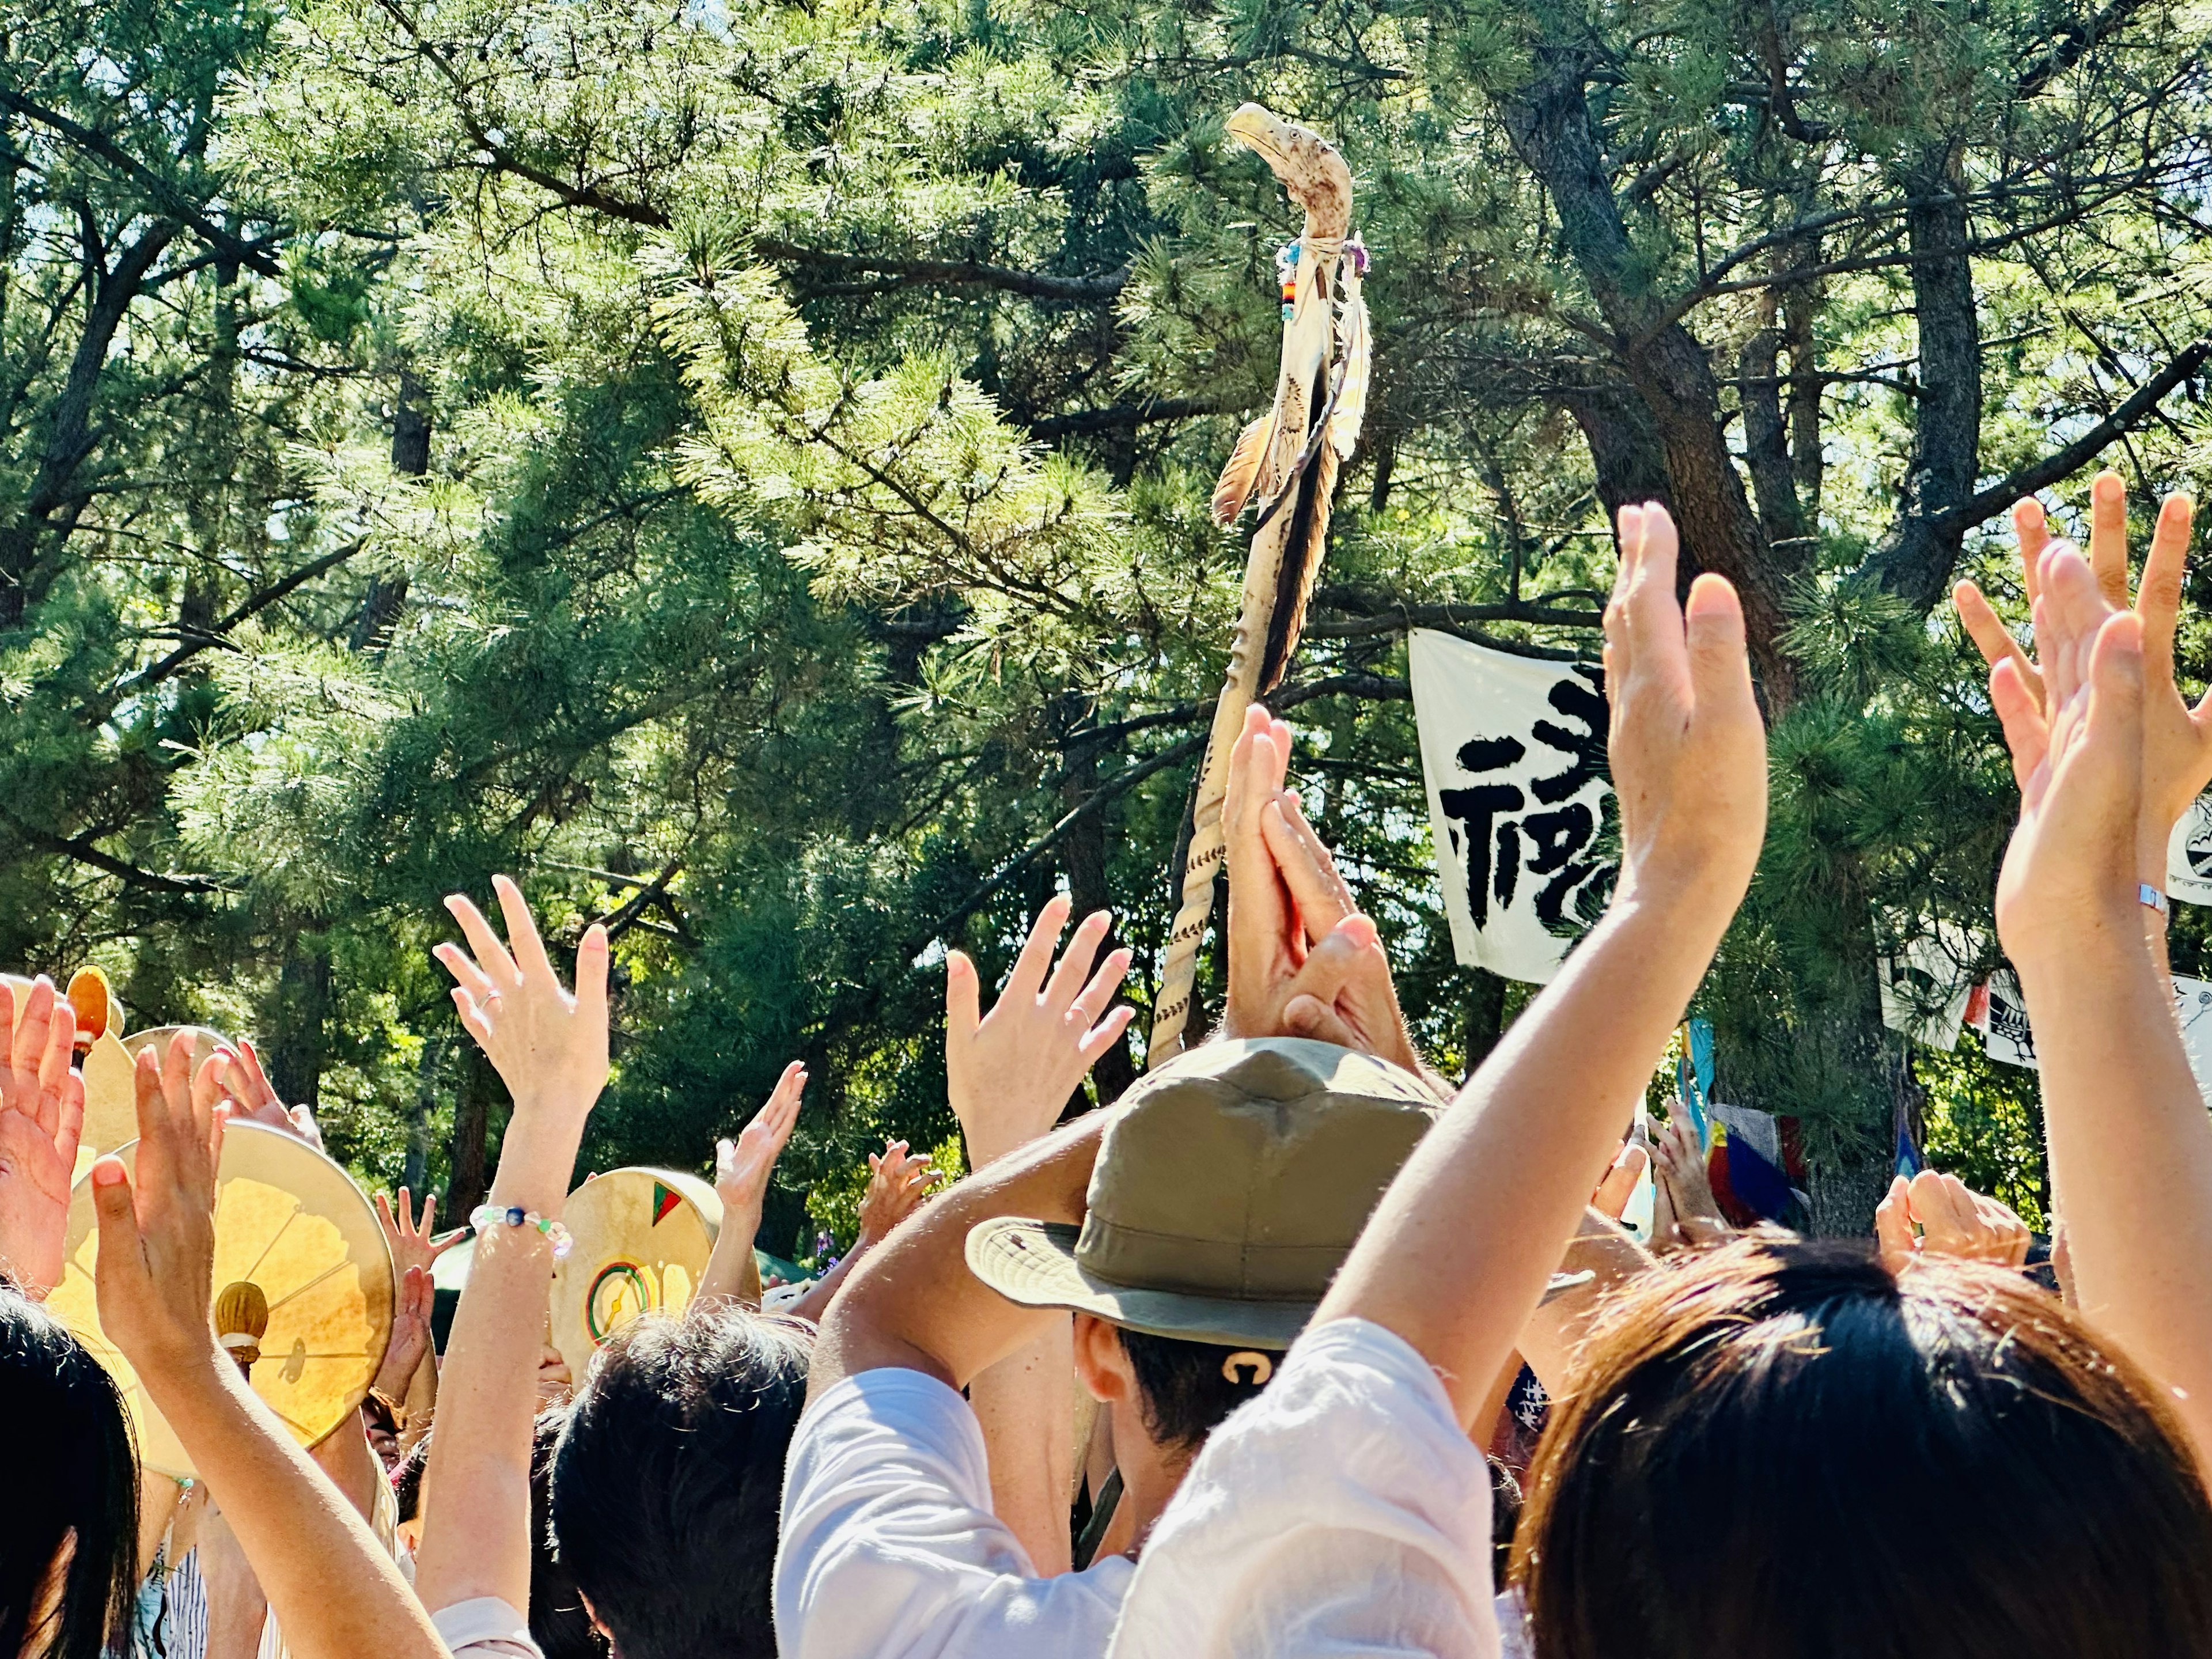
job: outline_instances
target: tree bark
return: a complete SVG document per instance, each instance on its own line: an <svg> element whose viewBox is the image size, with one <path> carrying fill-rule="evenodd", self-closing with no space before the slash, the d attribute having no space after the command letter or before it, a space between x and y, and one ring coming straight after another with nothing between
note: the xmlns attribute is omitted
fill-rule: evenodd
<svg viewBox="0 0 2212 1659"><path fill-rule="evenodd" d="M1744 426L1746 461L1751 474L1759 520L1771 546L1802 548L1807 531L1791 463L1779 380L1780 331L1770 326L1759 331L1746 343L1739 359L1741 399Z"/></svg>
<svg viewBox="0 0 2212 1659"><path fill-rule="evenodd" d="M1916 200L1906 216L1919 361L1916 424L1897 519L1867 563L1868 573L1921 611L1929 611L1947 590L1968 527L1962 510L1974 495L1982 403L1978 319L1974 300L1960 150L1950 147L1928 151L1907 185Z"/></svg>
<svg viewBox="0 0 2212 1659"><path fill-rule="evenodd" d="M1107 812L1100 811L1085 813L1072 827L1061 847L1076 921L1111 906L1107 875ZM1138 1076L1127 1029L1092 1067L1091 1077L1099 1105L1112 1104ZM1069 810L1090 797L1097 787L1097 744L1079 742L1067 760L1061 796ZM1100 948L1097 959L1101 961L1122 944L1118 916ZM1117 992L1115 1003L1127 1001L1126 995Z"/></svg>
<svg viewBox="0 0 2212 1659"><path fill-rule="evenodd" d="M479 1050L471 1043L465 1050L460 1068L460 1087L456 1104L449 1164L450 1176L442 1213L462 1221L483 1200L489 1188L488 1146L491 1106L498 1088L495 1074Z"/></svg>
<svg viewBox="0 0 2212 1659"><path fill-rule="evenodd" d="M1465 1060L1462 1080L1471 1077L1502 1037L1504 1027L1504 1011L1506 986L1504 978L1481 968L1468 969L1470 985L1464 1017Z"/></svg>
<svg viewBox="0 0 2212 1659"><path fill-rule="evenodd" d="M1594 64L1589 51L1563 40L1570 24L1547 4L1535 9L1549 38L1536 48L1537 74L1516 95L1503 100L1502 118L1515 150L1547 186L1559 216L1560 235L1610 327L1623 369L1648 410L1672 485L1671 500L1690 564L1728 576L1742 597L1751 652L1772 708L1787 706L1794 694L1794 669L1778 645L1786 621L1781 601L1791 570L1778 561L1759 526L1724 440L1719 386L1706 353L1680 323L1664 321L1661 300L1650 286L1612 190L1583 88Z"/></svg>
<svg viewBox="0 0 2212 1659"><path fill-rule="evenodd" d="M320 1075L325 1060L325 1029L331 993L331 967L321 940L296 932L280 966L275 1009L275 1034L269 1050L270 1081L286 1103L319 1107Z"/></svg>

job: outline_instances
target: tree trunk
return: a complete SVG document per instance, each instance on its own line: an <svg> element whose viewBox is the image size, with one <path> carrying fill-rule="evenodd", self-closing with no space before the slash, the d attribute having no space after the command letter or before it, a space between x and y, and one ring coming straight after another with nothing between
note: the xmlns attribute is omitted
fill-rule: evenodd
<svg viewBox="0 0 2212 1659"><path fill-rule="evenodd" d="M1750 471L1759 520L1771 545L1800 547L1808 531L1792 469L1781 395L1778 355L1783 338L1778 330L1770 327L1757 331L1745 344L1739 360L1741 401L1744 426L1746 462Z"/></svg>
<svg viewBox="0 0 2212 1659"><path fill-rule="evenodd" d="M1972 498L1977 477L1982 398L1980 349L1959 149L1931 149L1908 183L1914 202L1906 215L1919 359L1915 431L1897 520L1869 560L1867 570L1888 588L1923 612L1931 609L1948 589L1968 524L1958 511Z"/></svg>
<svg viewBox="0 0 2212 1659"><path fill-rule="evenodd" d="M1537 75L1500 112L1514 149L1548 188L1559 219L1559 234L1618 340L1622 368L1645 404L1666 463L1673 507L1690 563L1729 578L1741 595L1751 653L1772 708L1794 700L1794 668L1778 647L1786 623L1781 600L1792 570L1778 561L1759 526L1724 439L1719 386L1705 351L1679 322L1664 320L1664 302L1652 291L1612 191L1583 88L1594 64L1587 48L1565 42L1572 25L1546 5L1536 9L1550 38L1536 48Z"/></svg>
<svg viewBox="0 0 2212 1659"><path fill-rule="evenodd" d="M270 1083L286 1103L319 1107L320 1076L325 1056L325 1030L331 994L331 968L321 939L295 932L280 967L274 1014L274 1037L270 1046L268 1071Z"/></svg>
<svg viewBox="0 0 2212 1659"><path fill-rule="evenodd" d="M451 1173L442 1212L458 1224L483 1202L488 1191L488 1146L491 1107L499 1089L495 1072L472 1043L466 1050L460 1068L460 1085L455 1111L449 1164Z"/></svg>
<svg viewBox="0 0 2212 1659"><path fill-rule="evenodd" d="M1095 811L1078 818L1062 844L1075 921L1111 907L1106 872L1107 828L1104 811ZM1092 1067L1091 1077L1099 1105L1112 1104L1138 1076L1126 1029ZM1067 755L1063 793L1064 808L1071 808L1090 796L1097 787L1097 744L1079 741ZM1118 916L1099 950L1099 961L1118 948L1121 942ZM1126 995L1117 992L1115 1002L1127 1001Z"/></svg>

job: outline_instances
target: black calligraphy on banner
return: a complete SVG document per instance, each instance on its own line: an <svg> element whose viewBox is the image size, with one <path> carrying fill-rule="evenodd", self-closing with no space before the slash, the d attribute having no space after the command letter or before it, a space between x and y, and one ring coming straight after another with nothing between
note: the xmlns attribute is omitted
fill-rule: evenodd
<svg viewBox="0 0 2212 1659"><path fill-rule="evenodd" d="M1547 979L1602 901L1613 868L1605 832L1609 793L1605 751L1607 721L1601 671L1592 664L1558 664L1507 655L1446 635L1415 635L1413 684L1440 866L1460 960L1522 979Z"/></svg>

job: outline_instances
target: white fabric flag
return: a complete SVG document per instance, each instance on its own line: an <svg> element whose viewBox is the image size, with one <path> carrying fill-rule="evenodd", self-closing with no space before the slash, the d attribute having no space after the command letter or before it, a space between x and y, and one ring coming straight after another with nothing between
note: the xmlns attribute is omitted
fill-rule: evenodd
<svg viewBox="0 0 2212 1659"><path fill-rule="evenodd" d="M2168 852L2167 891L2171 898L2201 905L2212 905L2212 795L2200 796L2179 820L2170 839Z"/></svg>
<svg viewBox="0 0 2212 1659"><path fill-rule="evenodd" d="M2009 970L1999 970L1989 981L1986 1015L1974 1023L1985 1031L1989 1057L2009 1064L2039 1069L2033 1039L2015 978ZM2171 980L2175 1012L2191 1073L2209 1107L2212 1105L2212 982L2177 975Z"/></svg>
<svg viewBox="0 0 2212 1659"><path fill-rule="evenodd" d="M1595 854L1610 791L1605 770L1608 715L1598 666L1523 658L1429 630L1413 630L1409 641L1410 672L1435 848L1457 961L1514 979L1543 984L1553 976L1586 922L1577 900L1595 902L1608 887L1613 866Z"/></svg>
<svg viewBox="0 0 2212 1659"><path fill-rule="evenodd" d="M1880 1005L1884 1024L1918 1043L1947 1050L1954 1048L1974 985L1970 969L1983 953L1981 940L1968 930L1949 921L1917 921L1900 911L1877 914L1876 930L1882 951L1878 961Z"/></svg>
<svg viewBox="0 0 2212 1659"><path fill-rule="evenodd" d="M2025 1004L2015 975L2008 969L1993 973L1984 987L1978 1013L1971 1021L1983 1035L1985 1051L1992 1060L2029 1069L2039 1069Z"/></svg>
<svg viewBox="0 0 2212 1659"><path fill-rule="evenodd" d="M2171 980L2178 1021L2180 1026L2191 1069L2208 1103L2212 1103L2212 982L2176 975Z"/></svg>

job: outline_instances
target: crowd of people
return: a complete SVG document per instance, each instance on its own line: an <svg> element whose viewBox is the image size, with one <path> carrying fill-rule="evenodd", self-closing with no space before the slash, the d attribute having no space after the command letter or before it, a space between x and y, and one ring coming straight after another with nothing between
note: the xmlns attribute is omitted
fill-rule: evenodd
<svg viewBox="0 0 2212 1659"><path fill-rule="evenodd" d="M82 1101L68 1005L42 980L22 1000L0 1094L0 1397L17 1474L0 1517L0 1656L295 1654L301 1659L1066 1659L1415 1654L1597 1659L2211 1653L2212 1122L2190 1071L2165 981L2163 873L2169 830L2212 778L2212 718L2184 702L2172 664L2190 506L2168 501L2130 600L2123 491L2098 480L2087 554L2018 512L2034 656L1971 586L1955 597L1984 653L2021 799L1995 896L1999 933L2034 1019L2061 1249L2055 1288L2025 1273L2029 1233L2006 1207L1932 1171L1893 1187L1866 1241L1729 1228L1686 1121L1632 1145L1632 1117L1754 873L1766 821L1766 743L1735 592L1711 574L1680 587L1675 526L1659 506L1623 508L1604 645L1622 860L1610 908L1470 1077L1455 1086L1423 1062L1398 1006L1385 948L1288 786L1289 727L1255 708L1231 761L1225 1002L1214 1034L1096 1111L1066 1109L1130 1018L1109 918L1048 903L988 1012L974 963L949 953L945 1068L969 1173L932 1193L929 1164L895 1142L872 1164L860 1244L802 1297L763 1313L750 1243L806 1081L799 1066L717 1160L725 1225L691 1304L628 1323L573 1377L546 1345L548 1291L583 1129L609 1074L608 939L588 929L564 982L515 884L495 883L503 933L465 896L448 901L462 941L439 946L459 1016L514 1103L443 1355L428 1352L433 1212L402 1194L384 1216L399 1284L391 1346L361 1421L304 1452L252 1390L210 1324L216 1172L227 1121L313 1126L276 1099L248 1048L194 1065L188 1037L137 1056L136 1160L93 1165L100 1320L200 1472L189 1491L140 1473L117 1383L40 1303L59 1273ZM1661 1200L1645 1238L1617 1220L1648 1159Z"/></svg>

